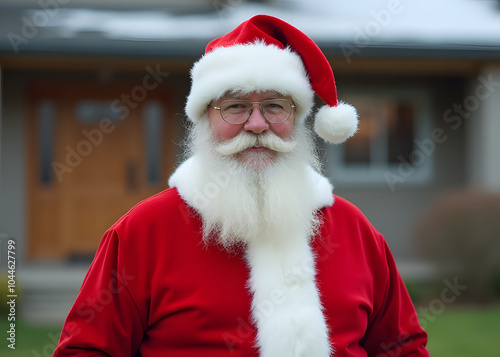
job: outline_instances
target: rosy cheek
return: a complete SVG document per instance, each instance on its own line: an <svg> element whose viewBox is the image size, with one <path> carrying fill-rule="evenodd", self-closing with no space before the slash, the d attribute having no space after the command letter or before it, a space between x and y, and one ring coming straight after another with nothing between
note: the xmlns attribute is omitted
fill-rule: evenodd
<svg viewBox="0 0 500 357"><path fill-rule="evenodd" d="M274 124L271 128L272 131L281 138L288 138L290 137L293 130L293 126L292 124L288 122L283 122L285 123Z"/></svg>
<svg viewBox="0 0 500 357"><path fill-rule="evenodd" d="M228 124L224 122L222 123L218 123L218 124L214 129L214 133L217 139L221 141L225 141L233 138L238 134L240 133L241 129L241 125L238 125Z"/></svg>

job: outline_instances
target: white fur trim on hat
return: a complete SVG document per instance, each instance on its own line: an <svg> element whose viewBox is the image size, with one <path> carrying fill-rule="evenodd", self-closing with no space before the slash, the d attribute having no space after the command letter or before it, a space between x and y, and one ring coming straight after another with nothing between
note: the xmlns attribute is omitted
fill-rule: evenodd
<svg viewBox="0 0 500 357"><path fill-rule="evenodd" d="M357 130L358 122L358 117L356 109L352 106L340 101L336 107L324 106L318 110L315 116L315 121L314 128L317 134L325 140L331 143L338 144L343 142L355 134Z"/></svg>
<svg viewBox="0 0 500 357"><path fill-rule="evenodd" d="M267 45L261 42L245 44L217 48L203 56L193 67L191 71L192 84L190 93L187 99L185 110L189 119L196 122L201 119L208 105L211 101L219 98L229 91L240 91L247 94L256 91L272 90L291 96L296 106L296 120L303 120L309 113L313 104L314 92L311 87L308 76L300 56L288 48L282 49L273 45Z"/></svg>

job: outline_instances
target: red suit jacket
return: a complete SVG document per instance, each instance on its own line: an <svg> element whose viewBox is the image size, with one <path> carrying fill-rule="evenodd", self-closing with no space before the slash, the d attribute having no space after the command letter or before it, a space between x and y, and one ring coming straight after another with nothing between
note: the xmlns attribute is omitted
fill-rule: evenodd
<svg viewBox="0 0 500 357"><path fill-rule="evenodd" d="M254 347L256 332L250 317L251 296L247 287L249 272L243 252L228 253L215 246L208 246L201 241L201 221L193 209L187 206L174 188L162 192L140 203L125 215L105 233L73 307L68 315L54 356L122 356L215 357L258 356L258 350ZM317 281L333 348L337 357L358 356L429 356L425 346L427 339L426 332L421 328L413 306L385 241L356 207L340 197L335 197L335 204L322 209L323 224L311 245L316 257ZM273 302L261 308L272 312Z"/></svg>

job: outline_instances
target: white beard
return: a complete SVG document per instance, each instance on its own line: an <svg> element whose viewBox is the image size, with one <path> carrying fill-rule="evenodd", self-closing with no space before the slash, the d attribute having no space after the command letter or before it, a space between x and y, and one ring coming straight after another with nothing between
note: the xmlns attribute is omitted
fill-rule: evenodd
<svg viewBox="0 0 500 357"><path fill-rule="evenodd" d="M206 243L217 243L229 250L264 236L282 240L286 236L285 232L294 227L306 232L310 237L317 225L313 199L310 193L313 189L309 175L310 166L317 166L315 152L308 130L303 126L296 127L292 140L280 143L273 144L276 138L266 145L284 152L275 152L273 156L267 152L248 152L243 155L234 154L227 143L219 144L214 140L207 120L203 120L192 129L190 134L191 146L191 153L199 158L199 164L203 166L199 172L205 172L203 187L209 192L211 185L217 184L219 189L209 196L205 195L204 203L200 213L203 221L203 236ZM245 148L240 146L245 144L236 144L236 151Z"/></svg>

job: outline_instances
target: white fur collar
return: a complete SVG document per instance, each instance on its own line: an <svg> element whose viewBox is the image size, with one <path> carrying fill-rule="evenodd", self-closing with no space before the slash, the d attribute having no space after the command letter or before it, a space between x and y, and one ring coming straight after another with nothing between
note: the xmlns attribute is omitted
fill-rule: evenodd
<svg viewBox="0 0 500 357"><path fill-rule="evenodd" d="M298 222L279 232L283 239L270 238L274 232L261 232L258 239L249 243L246 252L246 258L250 268L249 288L253 295L252 304L252 316L258 331L256 344L259 348L261 357L327 357L333 355L328 337L328 328L322 312L322 306L315 278L315 262L306 229ZM184 162L169 179L169 186L177 188L182 198L191 206L201 212L211 197L215 197L225 186L230 177L228 172L202 172L197 157L192 157ZM314 188L312 209L316 210L333 204L332 186L327 179L309 167L308 174Z"/></svg>
<svg viewBox="0 0 500 357"><path fill-rule="evenodd" d="M216 195L218 191L224 189L226 181L229 179L229 174L224 172L201 172L201 165L197 165L198 157L193 156L182 163L175 171L169 179L168 183L170 187L176 187L183 199L192 207L198 210L203 207L207 200ZM317 210L333 204L334 200L332 193L333 187L327 179L309 166L309 176L314 185L315 190L310 194L314 195L314 206L312 209ZM210 176L210 180L206 180L206 176Z"/></svg>

